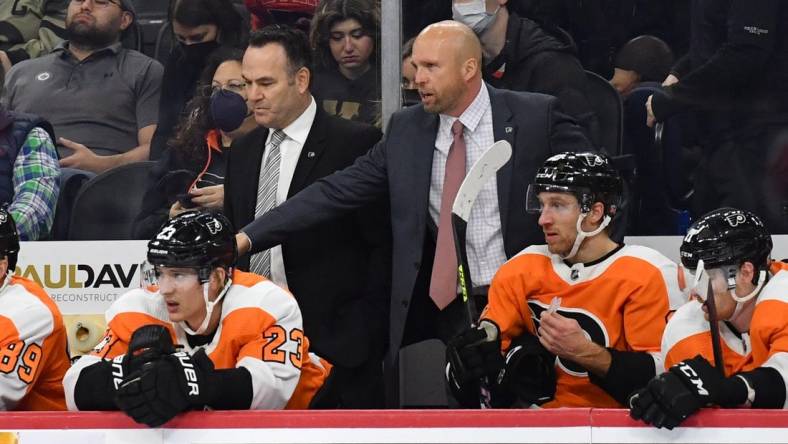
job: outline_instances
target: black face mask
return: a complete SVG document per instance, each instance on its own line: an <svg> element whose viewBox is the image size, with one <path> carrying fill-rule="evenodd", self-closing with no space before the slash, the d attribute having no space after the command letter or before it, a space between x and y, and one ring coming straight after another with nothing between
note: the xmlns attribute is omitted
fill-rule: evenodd
<svg viewBox="0 0 788 444"><path fill-rule="evenodd" d="M219 43L215 41L207 41L188 45L181 43L179 43L185 61L190 62L200 62L205 61L212 51L218 47Z"/></svg>
<svg viewBox="0 0 788 444"><path fill-rule="evenodd" d="M243 123L249 113L246 101L241 95L231 91L221 89L213 93L210 99L210 110L212 119L215 127L225 132L230 132L239 128Z"/></svg>

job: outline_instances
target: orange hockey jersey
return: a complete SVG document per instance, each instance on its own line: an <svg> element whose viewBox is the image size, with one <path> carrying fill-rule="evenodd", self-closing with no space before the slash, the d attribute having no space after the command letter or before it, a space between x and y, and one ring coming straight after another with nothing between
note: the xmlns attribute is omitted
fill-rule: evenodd
<svg viewBox="0 0 788 444"><path fill-rule="evenodd" d="M526 333L535 334L541 313L548 308L554 298L560 298L562 304L556 311L563 316L575 319L595 343L620 350L649 352L655 358L655 371L662 368L659 345L666 322L666 316L685 301L678 287L678 270L677 265L653 249L639 246L624 246L596 263L567 265L556 255L550 254L545 245L529 247L503 265L494 277L489 293L489 303L481 317L493 321L501 328L502 352L508 351L512 339ZM590 381L586 370L573 362L556 358L557 384L555 398L542 407L622 407L610 395Z"/></svg>
<svg viewBox="0 0 788 444"><path fill-rule="evenodd" d="M788 388L788 264L775 262L771 266L772 277L762 290L757 300L750 324L749 332L742 333L740 337L736 336L724 322L719 322L721 345L726 376L760 367L772 367L779 371L785 380ZM699 354L713 364L714 360L709 323L705 319L700 303L692 301L679 309L669 322L665 330L662 342L665 369L685 359L691 358Z"/></svg>
<svg viewBox="0 0 788 444"><path fill-rule="evenodd" d="M56 305L41 287L27 279L14 276L0 292L0 410L62 410L66 408L62 383L63 377L70 365L67 347L67 336L62 317Z"/></svg>
<svg viewBox="0 0 788 444"><path fill-rule="evenodd" d="M259 275L234 270L231 285L222 302L220 324L211 342L201 347L190 348L184 330L176 323L170 322L163 297L140 289L128 292L115 302L106 313L108 329L106 335L90 355L85 356L75 363L64 379L68 410L78 410L74 401L74 392L79 375L82 369L103 359L111 359L126 352L133 332L146 324L159 324L168 328L175 343L183 346L184 350L192 354L203 347L217 369L245 367L251 375L253 388L251 409L305 409L330 372L330 365L308 351L309 342L303 332L301 313L295 300L291 294Z"/></svg>

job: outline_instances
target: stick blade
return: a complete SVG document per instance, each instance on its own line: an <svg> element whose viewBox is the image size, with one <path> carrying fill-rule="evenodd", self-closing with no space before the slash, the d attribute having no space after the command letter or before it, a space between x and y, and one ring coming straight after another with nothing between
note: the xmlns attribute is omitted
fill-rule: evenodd
<svg viewBox="0 0 788 444"><path fill-rule="evenodd" d="M496 142L490 146L470 169L459 189L456 197L453 203L452 212L467 222L474 202L485 183L493 177L501 167L507 163L511 157L512 153L512 147L508 141L502 140Z"/></svg>

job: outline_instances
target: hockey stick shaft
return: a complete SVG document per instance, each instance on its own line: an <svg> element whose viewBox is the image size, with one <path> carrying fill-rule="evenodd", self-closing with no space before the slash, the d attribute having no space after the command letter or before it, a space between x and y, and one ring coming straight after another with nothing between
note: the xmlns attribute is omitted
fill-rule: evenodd
<svg viewBox="0 0 788 444"><path fill-rule="evenodd" d="M716 367L724 377L725 373L724 362L721 347L719 325L719 321L716 308L711 280L709 280L708 284L706 301L705 302L708 312L709 322L712 344L712 349L715 367Z"/></svg>

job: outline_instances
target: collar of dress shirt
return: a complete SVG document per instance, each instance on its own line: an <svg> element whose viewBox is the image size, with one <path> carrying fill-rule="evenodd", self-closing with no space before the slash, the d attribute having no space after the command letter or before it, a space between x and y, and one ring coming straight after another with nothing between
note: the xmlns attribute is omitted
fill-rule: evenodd
<svg viewBox="0 0 788 444"><path fill-rule="evenodd" d="M303 146L308 136L315 117L317 109L316 102L310 94L310 103L304 112L289 125L287 127L282 129L286 136L296 142L301 146ZM273 131L270 131L266 140L266 146L270 141Z"/></svg>
<svg viewBox="0 0 788 444"><path fill-rule="evenodd" d="M469 132L473 132L479 124L490 103L489 94L486 84L482 81L480 89L477 95L471 103L458 118L444 114L440 114L440 131L446 131L449 138L452 138L451 132L451 128L455 120L459 119ZM449 147L439 147L438 149L448 152Z"/></svg>

